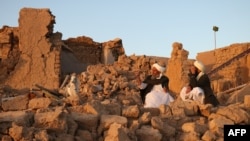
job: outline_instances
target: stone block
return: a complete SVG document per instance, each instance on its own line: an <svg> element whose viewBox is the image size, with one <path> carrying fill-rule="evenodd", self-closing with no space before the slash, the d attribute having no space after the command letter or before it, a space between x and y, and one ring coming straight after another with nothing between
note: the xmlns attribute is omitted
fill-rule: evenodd
<svg viewBox="0 0 250 141"><path fill-rule="evenodd" d="M136 130L136 135L138 139L138 141L161 141L162 137L162 134L159 132L160 131L149 126L142 126L141 128Z"/></svg>
<svg viewBox="0 0 250 141"><path fill-rule="evenodd" d="M14 141L27 140L32 140L33 138L34 128L29 128L25 126L19 126L15 124L14 125L13 123L12 128L9 129L9 134L13 139Z"/></svg>
<svg viewBox="0 0 250 141"><path fill-rule="evenodd" d="M92 136L90 132L87 130L77 130L76 135L77 136L78 136L80 140L89 141L94 141Z"/></svg>
<svg viewBox="0 0 250 141"><path fill-rule="evenodd" d="M135 106L131 106L125 107L122 109L122 116L133 118L138 118L140 113L139 107L136 105Z"/></svg>
<svg viewBox="0 0 250 141"><path fill-rule="evenodd" d="M35 99L31 99L29 102L28 107L31 109L37 109L44 108L48 108L51 103L52 103L51 99L47 98L33 98Z"/></svg>
<svg viewBox="0 0 250 141"><path fill-rule="evenodd" d="M4 111L12 111L23 110L27 109L29 100L28 95L23 95L14 97L7 98L3 98L2 101L2 107Z"/></svg>
<svg viewBox="0 0 250 141"><path fill-rule="evenodd" d="M103 113L106 113L112 115L121 115L122 112L121 105L117 103L111 103L107 104L102 104L103 108L104 106L105 112L103 110Z"/></svg>
<svg viewBox="0 0 250 141"><path fill-rule="evenodd" d="M170 118L172 116L172 112L170 107L167 105L162 104L162 106L161 104L159 108L160 112L160 116L163 118Z"/></svg>
<svg viewBox="0 0 250 141"><path fill-rule="evenodd" d="M0 115L0 123L7 122L14 122L18 125L23 126L29 126L33 123L30 121L33 121L34 114L32 112L24 111L9 111L7 112L2 112Z"/></svg>
<svg viewBox="0 0 250 141"><path fill-rule="evenodd" d="M105 125L102 127L109 128L110 125L115 122L120 124L124 126L125 127L127 127L127 123L128 121L126 117L119 116L115 115L102 115L100 120L100 124Z"/></svg>
<svg viewBox="0 0 250 141"><path fill-rule="evenodd" d="M150 113L152 117L155 116L159 116L160 115L160 111L159 108L146 108L142 107L144 108L140 108L141 114L145 113L146 112L150 112Z"/></svg>
<svg viewBox="0 0 250 141"><path fill-rule="evenodd" d="M45 141L49 141L49 136L46 130L40 130L36 132L34 136L35 140Z"/></svg>
<svg viewBox="0 0 250 141"><path fill-rule="evenodd" d="M139 117L139 122L142 124L148 124L151 120L152 117L150 112L144 112L140 118Z"/></svg>
<svg viewBox="0 0 250 141"><path fill-rule="evenodd" d="M96 129L98 125L98 121L99 119L98 115L91 114L81 113L72 112L70 115L70 116L78 125L80 129L84 129L90 131L92 131L93 128Z"/></svg>
<svg viewBox="0 0 250 141"><path fill-rule="evenodd" d="M65 114L62 110L60 106L53 111L49 111L38 113L35 114L34 118L35 124L34 122L34 127L39 128L41 128L56 132L61 133L67 133L68 129L67 122L67 118Z"/></svg>
<svg viewBox="0 0 250 141"><path fill-rule="evenodd" d="M130 141L130 140L126 132L126 128L125 128L120 124L115 123L111 124L111 125L107 133L107 135L104 140L105 141L112 141L110 140L115 141Z"/></svg>

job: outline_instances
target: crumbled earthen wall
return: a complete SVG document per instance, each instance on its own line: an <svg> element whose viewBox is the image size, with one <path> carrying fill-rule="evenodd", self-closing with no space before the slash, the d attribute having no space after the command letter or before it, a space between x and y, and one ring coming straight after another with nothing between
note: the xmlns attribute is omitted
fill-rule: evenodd
<svg viewBox="0 0 250 141"><path fill-rule="evenodd" d="M119 59L118 58L118 57L124 54L125 54L124 48L123 47L122 40L119 38L115 38L117 39L112 40L102 43L102 61L100 61L104 64L111 64Z"/></svg>
<svg viewBox="0 0 250 141"><path fill-rule="evenodd" d="M94 64L100 64L98 63L107 64L111 64L116 61L117 61L119 56L125 54L125 52L122 44L122 40L118 38L106 42L100 43L93 41L93 39L89 37L84 36L80 36L76 38L70 38L64 41L64 42L68 47L72 49L72 50L76 56L82 63L87 65Z"/></svg>
<svg viewBox="0 0 250 141"><path fill-rule="evenodd" d="M234 61L230 64L224 68L223 68L214 74L211 75L212 86L213 86L215 93L220 92L237 86L245 83L249 81L250 75L250 55L248 54L241 58ZM206 66L206 67L210 68L211 67L211 69L207 70L207 72L214 69L224 63L241 53L245 51L250 48L250 43L237 43L239 44L234 44L221 48L219 48L215 50L207 52L200 53L197 55L197 59L203 61ZM213 64L212 67L211 66L211 64Z"/></svg>
<svg viewBox="0 0 250 141"><path fill-rule="evenodd" d="M216 62L215 51L213 50L211 51L201 52L197 54L196 59L201 61L206 67L205 71L208 72L212 70L214 66L214 65Z"/></svg>
<svg viewBox="0 0 250 141"><path fill-rule="evenodd" d="M79 73L86 70L88 65L99 64L99 63L110 64L118 60L118 56L125 54L121 39L115 39L103 43L99 43L88 37L82 36L75 38L70 38L64 41L62 39L62 34L58 32L53 33L53 26L55 22L55 18L49 9L44 9L24 8L20 10L19 27L12 27L4 26L0 31L0 73L0 82L16 89L30 89L36 84L42 85L44 87L50 89L57 89L63 80L64 76L70 73Z"/></svg>
<svg viewBox="0 0 250 141"><path fill-rule="evenodd" d="M224 77L222 78L224 79L233 80L233 83L243 84L244 83L248 81L249 81L249 72L250 66L247 66L247 63L248 65L250 61L249 59L249 55L247 55L235 61L226 68L221 71L218 72L219 75ZM214 66L214 68L230 59L235 56L236 56L241 53L250 48L250 43L248 44L233 44L228 47L221 48L215 51L216 58L216 62Z"/></svg>
<svg viewBox="0 0 250 141"><path fill-rule="evenodd" d="M168 61L168 63L166 73L169 79L169 87L173 94L179 94L182 87L187 83L188 83L188 70L190 63L189 59L188 61L188 56L189 52L184 49L181 43L176 42L171 46L173 47L172 50L171 57Z"/></svg>
<svg viewBox="0 0 250 141"><path fill-rule="evenodd" d="M64 75L74 72L79 73L86 70L87 66L101 63L104 64L111 64L118 60L118 57L125 54L121 39L117 38L106 42L100 43L94 41L89 37L81 36L76 38L72 38L62 41L62 33L53 33L53 25L55 21L54 17L48 9L39 9L25 8L20 11L19 27L3 27L0 32L0 65L1 67L0 82L9 77L6 84L17 89L30 87L36 83L40 84L46 87L54 89L58 87ZM188 58L188 52L184 50L181 43L174 43L171 57L168 62L164 63L169 65L167 65L166 75L170 78L170 89L176 94L178 94L183 85L187 83L187 75L189 66L192 62ZM235 61L224 69L220 70L215 77L211 78L213 86L216 92L226 89L225 87L231 87L249 81L250 67L249 55L237 61ZM226 61L230 59L234 56L249 48L249 44L235 44L228 47L198 54L197 58L202 61L206 66L208 71Z"/></svg>
<svg viewBox="0 0 250 141"><path fill-rule="evenodd" d="M20 52L20 56L16 65L15 66L15 71L10 72L10 75L5 84L13 88L18 89L29 88L35 84L39 84L52 89L59 87L59 76L60 72L56 69L55 65L57 64L56 61L58 61L58 52L52 45L49 38L53 33L53 25L55 21L55 18L48 9L41 9L23 8L20 12L19 18L18 37L19 41L18 46Z"/></svg>
<svg viewBox="0 0 250 141"><path fill-rule="evenodd" d="M18 39L18 28L5 26L1 29L0 30L0 84L7 77L10 72L14 70L14 68L17 63L20 56L20 53L18 45L19 40Z"/></svg>
<svg viewBox="0 0 250 141"><path fill-rule="evenodd" d="M101 63L101 56L102 52L101 43L94 42L92 38L84 36L80 36L76 38L70 38L64 41L65 44L70 48L71 48L75 55L82 63L87 64L96 64Z"/></svg>

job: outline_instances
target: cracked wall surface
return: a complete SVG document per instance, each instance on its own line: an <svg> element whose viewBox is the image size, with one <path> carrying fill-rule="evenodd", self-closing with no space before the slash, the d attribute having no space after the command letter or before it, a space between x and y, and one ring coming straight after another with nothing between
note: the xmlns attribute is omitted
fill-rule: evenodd
<svg viewBox="0 0 250 141"><path fill-rule="evenodd" d="M53 89L58 88L59 84L59 72L55 70L54 66L56 59L56 49L52 45L49 39L53 32L53 25L55 21L54 17L49 9L40 9L24 8L20 10L19 21L19 29L18 33L19 41L18 47L19 45L20 56L17 64L15 67L15 71L11 72L11 73L6 83L8 85L15 89L30 88L36 84L38 84L48 88Z"/></svg>
<svg viewBox="0 0 250 141"><path fill-rule="evenodd" d="M0 84L4 84L14 89L28 89L33 88L35 84L37 84L49 89L57 89L67 74L74 73L80 73L86 70L88 65L93 65L102 63L107 64L111 64L116 61L117 61L119 56L124 54L125 52L122 45L122 40L118 38L102 43L95 42L91 37L81 36L74 38L70 38L66 40L62 40L62 33L59 32L53 33L53 29L55 21L55 16L51 13L50 9L22 8L19 13L19 27L14 27L4 26L0 31Z"/></svg>

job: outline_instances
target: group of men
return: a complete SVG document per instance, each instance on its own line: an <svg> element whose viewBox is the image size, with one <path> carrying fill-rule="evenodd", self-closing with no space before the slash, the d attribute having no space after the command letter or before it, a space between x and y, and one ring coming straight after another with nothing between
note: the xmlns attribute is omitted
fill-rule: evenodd
<svg viewBox="0 0 250 141"><path fill-rule="evenodd" d="M152 65L151 70L151 75L147 76L142 82L139 78L138 80L140 91L141 98L145 108L156 108L163 104L169 105L168 104L174 101L174 98L171 96L168 85L169 83L169 79L168 77L164 75L165 70L165 66L164 65L159 63L156 63ZM211 104L214 106L218 106L219 102L214 94L212 89L211 86L210 80L208 76L205 72L205 66L200 61L196 60L190 67L188 77L189 75L189 81L188 85L184 86L181 91L180 94L181 99L185 101L188 100L195 100L201 103L202 104Z"/></svg>

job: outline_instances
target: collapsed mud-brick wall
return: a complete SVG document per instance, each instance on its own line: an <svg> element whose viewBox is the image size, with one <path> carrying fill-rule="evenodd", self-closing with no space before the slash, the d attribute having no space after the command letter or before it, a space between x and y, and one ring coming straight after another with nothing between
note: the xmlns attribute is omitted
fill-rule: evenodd
<svg viewBox="0 0 250 141"><path fill-rule="evenodd" d="M16 27L3 26L2 30L1 28L0 31L0 83L4 82L10 72L14 70L15 66L17 63L20 56L20 53L18 45L18 28Z"/></svg>
<svg viewBox="0 0 250 141"><path fill-rule="evenodd" d="M125 54L121 39L117 38L103 43L99 43L88 37L82 36L75 38L70 38L66 40L62 40L62 33L59 32L53 33L53 29L55 21L55 17L49 9L24 8L20 10L19 17L19 27L12 27L4 26L0 31L0 73L1 71L0 82L15 89L31 89L36 83L50 89L57 89L67 74L74 73L80 73L86 70L88 65L103 64L111 64L118 60L118 57Z"/></svg>
<svg viewBox="0 0 250 141"><path fill-rule="evenodd" d="M166 72L167 77L168 75L169 81L169 87L172 93L176 95L178 95L179 94L181 89L188 81L188 69L191 61L188 58L188 56L189 52L184 49L182 43L176 42L174 42L172 46L171 58L168 60L168 64Z"/></svg>
<svg viewBox="0 0 250 141"><path fill-rule="evenodd" d="M122 40L119 38L115 38L114 40L110 40L106 42L101 43L93 41L93 39L89 37L84 36L80 36L75 38L70 38L66 40L64 40L64 42L73 52L79 61L87 66L88 65L93 65L101 63L102 64L111 64L118 60L118 57L125 54L124 48L123 47Z"/></svg>
<svg viewBox="0 0 250 141"><path fill-rule="evenodd" d="M238 43L236 44L232 44L228 46L220 48L210 51L198 53L197 58L197 59L203 61L206 66L206 72L208 73L214 69L224 64L225 66L220 69L215 73L211 74L210 78L212 82L212 86L215 92L221 92L231 88L233 88L246 83L249 82L250 78L250 54L249 56L250 43ZM236 56L240 55L240 57Z"/></svg>
<svg viewBox="0 0 250 141"><path fill-rule="evenodd" d="M13 88L18 89L30 88L35 84L43 85L43 86L51 89L58 88L59 84L60 66L60 50L55 48L49 38L53 35L53 25L55 22L55 16L53 16L49 9L42 9L22 8L19 14L19 19L18 36L19 40L18 47L20 52L20 56L14 70L10 74L9 78L7 79L6 84Z"/></svg>

